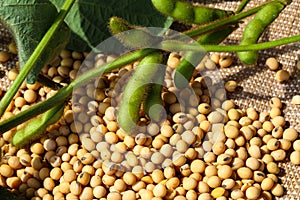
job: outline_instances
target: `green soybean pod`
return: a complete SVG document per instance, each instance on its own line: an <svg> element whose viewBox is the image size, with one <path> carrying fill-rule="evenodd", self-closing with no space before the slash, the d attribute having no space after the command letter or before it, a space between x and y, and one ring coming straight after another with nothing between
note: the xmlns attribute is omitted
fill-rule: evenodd
<svg viewBox="0 0 300 200"><path fill-rule="evenodd" d="M206 54L206 52L194 53L196 52L187 52L184 56L184 57L176 68L174 75L174 83L177 88L181 89L187 86L192 77L195 67L203 58ZM199 44L217 44L221 42L238 27L234 26L230 26L225 29L220 30L210 33L204 35L200 37L197 41Z"/></svg>
<svg viewBox="0 0 300 200"><path fill-rule="evenodd" d="M147 29L142 27L136 26L130 24L125 20L121 18L117 17L111 17L109 21L109 28L111 33L123 44L129 47L134 48L139 48L148 47L153 45L159 42L161 39L160 37L152 35Z"/></svg>
<svg viewBox="0 0 300 200"><path fill-rule="evenodd" d="M190 3L181 1L179 0L152 0L153 5L158 11L179 21L190 24L203 24L214 21L215 20L226 17L233 14L233 12L220 9L212 8L200 5L194 5Z"/></svg>
<svg viewBox="0 0 300 200"><path fill-rule="evenodd" d="M59 120L63 114L65 103L63 103L50 109L44 113L29 121L27 125L23 128L17 131L13 136L11 141L14 146L23 146L32 140L38 138L46 129L49 125L53 124Z"/></svg>
<svg viewBox="0 0 300 200"><path fill-rule="evenodd" d="M162 99L161 94L163 87L166 67L164 66L157 66L158 68L157 72L153 78L153 82L150 87L149 91L147 92L147 96L143 103L143 108L146 113L150 118L152 120L155 122L158 122L163 118L164 114L163 100Z"/></svg>
<svg viewBox="0 0 300 200"><path fill-rule="evenodd" d="M275 1L268 4L262 8L250 22L246 25L240 45L248 45L257 43L258 40L264 31L279 15L281 11L285 8L285 4L279 1ZM238 56L241 62L242 62L247 65L251 65L255 64L258 58L258 51L247 51L243 52L238 52Z"/></svg>
<svg viewBox="0 0 300 200"><path fill-rule="evenodd" d="M160 51L156 51L143 58L128 81L125 87L123 96L120 105L118 113L118 122L121 128L129 134L133 133L138 122L139 118L140 109L141 105L146 93L149 89L149 83L151 83L152 79L155 75L158 69L157 65L163 61L163 56Z"/></svg>

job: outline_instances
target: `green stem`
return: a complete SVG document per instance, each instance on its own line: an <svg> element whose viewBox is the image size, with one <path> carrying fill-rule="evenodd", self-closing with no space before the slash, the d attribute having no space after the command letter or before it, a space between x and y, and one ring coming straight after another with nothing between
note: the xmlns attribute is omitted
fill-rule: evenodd
<svg viewBox="0 0 300 200"><path fill-rule="evenodd" d="M0 117L2 116L11 101L29 73L38 60L38 59L46 48L52 38L58 29L59 27L63 22L65 17L75 1L76 0L66 0L58 16L54 22L41 40L32 54L22 69L20 73L14 81L9 89L9 91L5 94L0 103Z"/></svg>
<svg viewBox="0 0 300 200"><path fill-rule="evenodd" d="M262 50L292 43L299 42L300 40L300 35L295 35L297 36L293 36L276 40L272 41L255 44L247 45L235 45L230 46L216 45L206 45L192 44L188 44L176 41L172 41L168 40L162 42L159 46L159 48L169 51L188 51L201 52L205 51L210 52L234 52L249 51L253 51Z"/></svg>
<svg viewBox="0 0 300 200"><path fill-rule="evenodd" d="M242 1L239 5L236 11L235 12L236 14L241 12L246 6L248 4L249 0L242 0Z"/></svg>
<svg viewBox="0 0 300 200"><path fill-rule="evenodd" d="M103 74L110 71L123 66L127 64L135 61L145 56L154 51L156 50L154 49L140 49L142 50L138 50L132 53L127 54L117 59L111 63L106 64L100 67L96 66L97 67L85 73L78 77L72 82L68 85L71 87L76 88L90 80Z"/></svg>
<svg viewBox="0 0 300 200"><path fill-rule="evenodd" d="M190 37L194 37L210 32L218 29L226 25L235 24L239 22L240 20L245 18L256 13L257 12L266 5L269 4L274 3L273 0L272 2L266 3L262 5L256 7L232 16L225 18L209 24L202 27L198 28L197 29L184 32L184 34ZM176 38L171 38L174 39L178 39Z"/></svg>
<svg viewBox="0 0 300 200"><path fill-rule="evenodd" d="M69 99L72 94L73 89L76 88L92 79L112 70L133 62L141 58L154 51L154 49L141 49L143 50L138 50L132 53L127 54L110 63L94 68L78 77L72 82L68 85L59 90L56 94L48 99L29 108L12 117L7 120L0 122L0 133L3 133L30 119L50 109L55 106L56 106Z"/></svg>

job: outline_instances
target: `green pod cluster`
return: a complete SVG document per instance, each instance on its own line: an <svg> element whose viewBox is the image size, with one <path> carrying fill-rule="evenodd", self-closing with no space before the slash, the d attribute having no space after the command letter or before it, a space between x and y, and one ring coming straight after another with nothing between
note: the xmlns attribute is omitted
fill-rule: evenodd
<svg viewBox="0 0 300 200"><path fill-rule="evenodd" d="M164 66L158 66L158 70L153 79L153 83L151 85L146 98L144 102L143 107L145 112L149 117L149 118L155 122L159 122L164 116L163 100L162 99L161 94L163 87L166 67Z"/></svg>
<svg viewBox="0 0 300 200"><path fill-rule="evenodd" d="M136 26L130 24L125 20L121 18L117 17L111 17L109 21L109 28L111 33L123 44L128 47L135 48L145 48L150 47L156 44L161 40L160 37L155 36L150 33L146 30L148 29L142 27Z"/></svg>
<svg viewBox="0 0 300 200"><path fill-rule="evenodd" d="M266 28L278 17L280 13L285 7L284 3L283 3L279 1L275 1L273 2L268 4L260 10L252 20L246 25L240 45L245 45L256 44L258 40ZM243 52L238 52L238 56L241 62L242 62L247 65L251 65L255 64L258 58L258 51L247 51Z"/></svg>
<svg viewBox="0 0 300 200"><path fill-rule="evenodd" d="M187 52L184 56L184 57L176 68L174 75L174 83L177 88L181 89L186 87L190 81L194 72L195 68L195 65L200 62L206 54L206 52ZM217 44L221 42L238 27L234 26L230 26L230 27L210 33L203 35L196 41L200 44Z"/></svg>
<svg viewBox="0 0 300 200"><path fill-rule="evenodd" d="M59 105L52 108L28 122L28 124L23 128L17 131L12 138L12 141L11 141L14 146L23 146L32 140L38 138L46 129L49 125L53 124L59 120L63 114L65 103L63 103Z"/></svg>
<svg viewBox="0 0 300 200"><path fill-rule="evenodd" d="M212 8L200 5L194 5L190 3L181 1L179 0L152 0L152 3L154 6L158 11L179 21L190 24L203 24L214 21L218 19L226 17L233 14L233 12L220 9Z"/></svg>
<svg viewBox="0 0 300 200"><path fill-rule="evenodd" d="M143 58L136 69L133 74L128 81L125 87L124 92L118 113L118 122L121 128L129 134L133 133L137 124L139 120L139 116L140 110L142 103L145 98L145 95L149 90L150 83L153 83L152 79L156 74L159 68L159 64L163 62L163 55L160 51L156 51Z"/></svg>

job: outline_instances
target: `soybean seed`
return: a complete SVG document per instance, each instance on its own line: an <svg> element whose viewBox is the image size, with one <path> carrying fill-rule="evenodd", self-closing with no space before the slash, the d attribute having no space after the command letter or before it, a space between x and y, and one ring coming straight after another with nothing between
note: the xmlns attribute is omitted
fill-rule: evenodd
<svg viewBox="0 0 300 200"><path fill-rule="evenodd" d="M219 62L220 67L225 68L229 67L233 62L233 58L230 56L221 56Z"/></svg>
<svg viewBox="0 0 300 200"><path fill-rule="evenodd" d="M247 198L250 199L258 199L259 195L260 197L261 191L261 190L256 187L252 186L248 188L245 193Z"/></svg>
<svg viewBox="0 0 300 200"><path fill-rule="evenodd" d="M291 103L295 105L300 105L300 95L294 95L292 98Z"/></svg>
<svg viewBox="0 0 300 200"><path fill-rule="evenodd" d="M221 181L220 177L216 176L212 176L207 179L207 184L212 188L216 188L220 186L221 185Z"/></svg>
<svg viewBox="0 0 300 200"><path fill-rule="evenodd" d="M273 179L267 177L267 178L264 179L261 183L261 189L264 190L271 190L275 183Z"/></svg>
<svg viewBox="0 0 300 200"><path fill-rule="evenodd" d="M271 57L267 59L265 64L267 65L269 69L273 71L278 69L279 65L279 64L276 58L272 57Z"/></svg>
<svg viewBox="0 0 300 200"><path fill-rule="evenodd" d="M300 151L293 151L290 155L290 159L292 163L296 165L300 165Z"/></svg>
<svg viewBox="0 0 300 200"><path fill-rule="evenodd" d="M283 69L276 72L276 78L277 82L282 83L288 80L289 80L290 76L289 72L286 70Z"/></svg>
<svg viewBox="0 0 300 200"><path fill-rule="evenodd" d="M7 62L10 58L10 54L6 52L2 51L0 51L0 62Z"/></svg>
<svg viewBox="0 0 300 200"><path fill-rule="evenodd" d="M267 163L267 166L266 166L269 173L276 174L278 174L280 172L280 168L278 166L275 162L271 162Z"/></svg>
<svg viewBox="0 0 300 200"><path fill-rule="evenodd" d="M271 193L275 196L279 197L283 195L284 193L284 191L283 186L278 183L276 183L271 190Z"/></svg>
<svg viewBox="0 0 300 200"><path fill-rule="evenodd" d="M238 83L237 82L233 80L230 80L226 82L224 86L226 90L226 91L230 92L234 92L236 89L238 85Z"/></svg>
<svg viewBox="0 0 300 200"><path fill-rule="evenodd" d="M286 139L292 142L298 138L298 132L293 128L288 128L284 130L283 135L283 139Z"/></svg>

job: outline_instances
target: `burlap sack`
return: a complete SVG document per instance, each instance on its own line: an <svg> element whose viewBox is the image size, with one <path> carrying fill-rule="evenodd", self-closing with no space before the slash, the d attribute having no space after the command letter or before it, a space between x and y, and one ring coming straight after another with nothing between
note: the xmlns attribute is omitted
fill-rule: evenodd
<svg viewBox="0 0 300 200"><path fill-rule="evenodd" d="M240 87L236 92L230 93L227 97L234 100L241 108L253 107L260 111L270 111L268 104L269 99L276 96L282 99L285 105L283 112L287 121L300 132L300 106L291 104L291 100L293 96L300 93L300 70L297 70L296 66L299 59L300 51L300 43L294 43L294 44L283 46L262 51L260 51L260 56L256 67L248 67L241 64L235 54L233 54L235 61L232 67L225 69L219 69L224 81L229 80L233 80L237 81ZM269 41L289 36L300 34L300 0L294 0L280 15L276 20L264 33L260 41ZM296 166L287 161L280 164L284 172L280 178L284 187L286 188L286 192L285 196L276 199L300 200L300 166ZM291 75L291 79L286 83L278 83L275 78L275 72L268 70L265 64L265 60L271 56L277 58L282 65L281 68L288 70ZM10 84L7 78L7 70L15 66L16 57L3 65L0 62L0 89L6 91ZM225 1L221 0L209 1L194 0L195 3L207 4L209 6L232 10L238 7L240 1ZM241 38L244 27L246 23L240 25L240 28L235 31L224 43L229 45L238 44ZM7 50L7 45L12 38L4 28L0 27L0 50ZM251 1L245 9L253 7L263 3L263 1ZM251 17L243 21L247 22Z"/></svg>

